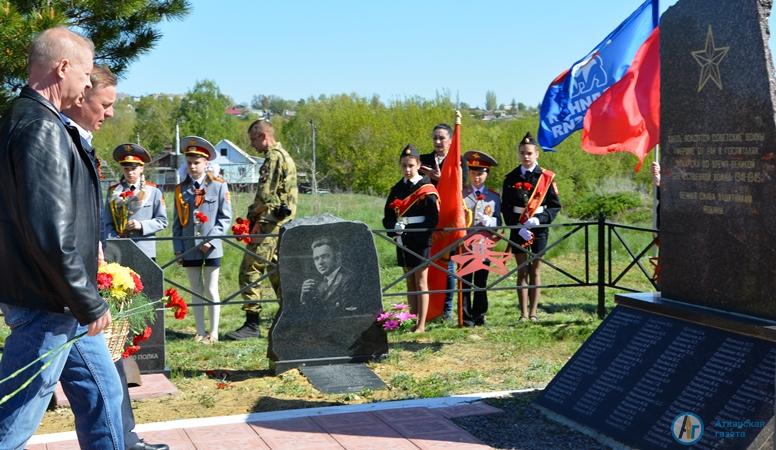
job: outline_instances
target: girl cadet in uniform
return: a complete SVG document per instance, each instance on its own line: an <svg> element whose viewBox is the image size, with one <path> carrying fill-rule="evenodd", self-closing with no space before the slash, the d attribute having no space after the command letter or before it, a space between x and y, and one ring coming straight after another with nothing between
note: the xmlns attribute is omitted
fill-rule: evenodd
<svg viewBox="0 0 776 450"><path fill-rule="evenodd" d="M429 178L419 174L420 156L417 150L411 143L402 149L399 162L402 170L403 178L391 188L384 210L383 226L387 229L393 229L389 236L394 237L397 243L397 257L398 265L404 268L404 272L414 272L407 277L408 299L412 313L417 314L418 322L413 331L424 332L429 300L429 293L412 294L412 292L428 291L428 266L425 261L412 253L428 259L433 228L437 226L439 214L439 195ZM413 229L427 229L427 231L411 232L406 231ZM416 270L420 265L424 266ZM407 251L401 247L406 247Z"/></svg>
<svg viewBox="0 0 776 450"><path fill-rule="evenodd" d="M118 183L109 187L102 222L107 239L145 237L154 235L168 226L168 220L162 192L158 189L154 183L145 180L143 173L145 164L151 161L150 155L144 148L137 144L128 143L117 146L113 152L113 159L120 164L123 172L123 176ZM155 260L156 254L156 242L152 240L140 240L135 243L146 255Z"/></svg>
<svg viewBox="0 0 776 450"><path fill-rule="evenodd" d="M539 153L540 149L537 142L530 133L526 133L518 146L520 165L506 175L502 189L502 202L501 209L506 225L511 227L510 239L512 250L518 266L526 262L529 256L542 253L547 246L549 229L545 227L533 228L538 226L552 223L561 208L553 172L538 165ZM540 298L540 289L536 287L525 287L541 285L540 270L540 257L536 257L518 270L517 287L520 310L519 320L529 319L534 322L538 320L537 311Z"/></svg>
<svg viewBox="0 0 776 450"><path fill-rule="evenodd" d="M217 342L220 313L218 283L223 247L220 239L208 239L207 236L224 235L229 229L232 214L228 189L226 182L215 174L205 171L209 161L215 159L216 153L212 144L201 137L191 136L182 139L181 146L186 157L188 174L184 181L177 185L174 196L173 237L193 237L193 239L177 239L173 240L176 257L186 270L193 294L194 309L197 330L195 341L207 344ZM206 330L203 304L209 299L210 331Z"/></svg>

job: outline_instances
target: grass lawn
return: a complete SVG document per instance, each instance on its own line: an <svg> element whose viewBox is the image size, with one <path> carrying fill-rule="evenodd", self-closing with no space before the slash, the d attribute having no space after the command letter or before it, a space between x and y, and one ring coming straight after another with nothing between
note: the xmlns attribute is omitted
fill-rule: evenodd
<svg viewBox="0 0 776 450"><path fill-rule="evenodd" d="M285 409L439 396L544 386L598 325L596 287L544 289L539 323L518 322L516 294L512 288L491 292L487 327L460 328L440 322L430 323L425 334L397 333L389 335L389 355L383 360L369 365L387 385L387 389L339 395L327 395L316 391L296 369L275 377L269 370L266 336L270 318L278 308L275 304L268 305L263 313L262 338L246 342L223 341L211 346L195 344L192 339L195 332L193 313L181 322L167 316L167 363L172 372L172 380L181 392L178 396L133 403L138 423L184 418L203 417ZM365 195L337 194L314 197L306 195L301 197L298 217L328 213L347 219L363 221L371 228L380 229L384 199ZM579 232L552 251L548 258L563 270L585 280L584 233ZM237 270L242 255L240 250L227 247L220 282L222 299L237 291ZM400 269L395 266L394 246L377 238L383 287L400 276ZM69 408L48 412L38 432L53 432L73 429ZM238 306L222 307L221 334L242 325L243 315ZM244 216L253 194L233 194L235 216ZM562 274L545 266L543 282L547 284L570 283ZM649 284L636 273L623 278L628 286L651 291ZM616 247L613 251L613 267L622 269L628 264L627 251ZM651 238L647 233L624 233L637 247L646 245ZM186 285L184 272L173 264L164 275ZM172 259L171 243L159 243L159 262ZM591 228L588 247L596 250L596 228ZM597 273L594 254L588 266L591 278ZM384 305L404 300L400 297L385 296ZM607 295L607 308L613 308L613 289ZM501 287L514 286L514 276L502 282ZM552 232L550 240L568 231L559 229ZM170 219L172 202L168 195L167 204ZM0 340L8 333L4 327L0 332ZM402 282L393 292L405 290Z"/></svg>

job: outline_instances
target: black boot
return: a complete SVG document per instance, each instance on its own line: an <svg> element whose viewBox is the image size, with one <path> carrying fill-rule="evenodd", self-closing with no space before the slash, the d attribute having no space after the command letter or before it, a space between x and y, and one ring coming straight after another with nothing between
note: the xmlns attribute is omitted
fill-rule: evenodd
<svg viewBox="0 0 776 450"><path fill-rule="evenodd" d="M257 338L260 336L259 325L259 313L246 312L246 321L241 327L236 330L226 334L227 339L240 341L241 340L246 340L252 338Z"/></svg>

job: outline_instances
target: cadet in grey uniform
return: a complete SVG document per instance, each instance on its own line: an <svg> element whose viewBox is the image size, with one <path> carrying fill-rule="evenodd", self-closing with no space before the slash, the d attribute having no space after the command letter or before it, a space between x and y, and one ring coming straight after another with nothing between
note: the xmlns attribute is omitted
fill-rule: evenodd
<svg viewBox="0 0 776 450"><path fill-rule="evenodd" d="M105 206L102 217L103 231L107 239L144 237L151 236L167 227L168 223L163 195L154 183L145 180L143 173L145 164L151 161L150 155L141 145L128 143L117 146L113 152L113 157L121 166L124 174L119 182L109 187ZM137 246L153 260L156 256L156 241L141 240L136 242Z"/></svg>
<svg viewBox="0 0 776 450"><path fill-rule="evenodd" d="M487 187L486 182L490 168L497 165L496 160L484 152L477 150L465 152L464 158L467 162L469 173L468 179L471 183L464 188L462 193L464 204L471 217L470 226L481 227L493 227L501 225L500 214L501 200L499 194ZM488 309L487 291L463 292L463 312L464 326L478 326L485 325L485 315ZM486 288L489 271L485 269L481 269L462 277L467 281L473 283L475 287ZM491 233L485 230L477 232L495 241L495 236ZM490 261L486 259L485 264L490 266Z"/></svg>
<svg viewBox="0 0 776 450"><path fill-rule="evenodd" d="M175 187L174 204L173 237L198 237L194 239L177 239L173 240L175 253L179 261L186 269L192 290L195 294L192 301L195 315L197 331L195 341L208 344L218 341L218 330L220 314L218 280L223 252L221 239L208 240L206 236L227 234L230 226L232 212L227 184L221 177L206 171L207 164L217 156L212 144L201 137L189 136L182 139L181 146L186 156L188 172L186 179ZM203 306L204 299L211 300L209 310L211 322L209 334L206 330Z"/></svg>

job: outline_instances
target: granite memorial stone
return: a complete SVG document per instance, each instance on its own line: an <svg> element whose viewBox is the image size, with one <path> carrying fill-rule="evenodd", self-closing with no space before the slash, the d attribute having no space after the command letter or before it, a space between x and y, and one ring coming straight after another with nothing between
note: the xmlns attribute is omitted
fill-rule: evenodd
<svg viewBox="0 0 776 450"><path fill-rule="evenodd" d="M664 13L660 22L661 56L661 114L660 293L617 294L617 306L556 376L535 403L551 417L575 426L614 447L660 448L757 449L774 447L774 380L776 362L776 241L772 238L776 223L776 129L773 68L767 42L771 2L754 0L681 0Z"/></svg>
<svg viewBox="0 0 776 450"><path fill-rule="evenodd" d="M116 239L107 241L105 252L106 261L114 262L129 267L139 275L144 285L144 292L153 302L163 297L163 270L151 259L130 239ZM165 326L163 304L157 309L155 323L151 325L152 334L148 341L142 343L139 352L131 357L136 360L141 373L159 373L167 371L165 359Z"/></svg>
<svg viewBox="0 0 776 450"><path fill-rule="evenodd" d="M698 448L759 448L773 435L774 375L776 368L776 344L766 341L619 306L613 311L556 376L536 401L538 406L634 448L688 448L680 441L698 437ZM690 429L683 435L671 435L675 419L685 412L693 413L702 420L704 431L694 436Z"/></svg>
<svg viewBox="0 0 776 450"><path fill-rule="evenodd" d="M268 355L277 373L296 367L307 365L320 365L364 361L378 357L388 351L386 333L374 322L382 307L378 261L372 235L364 223L343 221L330 215L294 220L283 228L279 246L279 269L282 295L279 311L270 329Z"/></svg>
<svg viewBox="0 0 776 450"><path fill-rule="evenodd" d="M760 317L776 318L776 241L773 237L776 221L776 143L774 111L775 88L771 52L767 46L770 3L756 0L728 0L724 1L682 0L665 12L661 19L661 159L662 172L660 214L661 291L664 297Z"/></svg>

